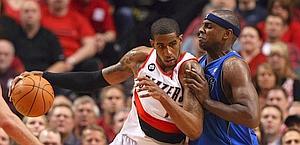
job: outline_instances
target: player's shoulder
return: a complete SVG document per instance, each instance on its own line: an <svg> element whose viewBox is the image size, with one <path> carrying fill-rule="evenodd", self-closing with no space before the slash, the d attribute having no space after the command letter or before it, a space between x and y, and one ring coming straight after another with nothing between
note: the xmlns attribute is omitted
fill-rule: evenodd
<svg viewBox="0 0 300 145"><path fill-rule="evenodd" d="M250 78L250 70L247 63L242 59L241 58L233 57L234 58L230 58L224 62L223 67L223 73L224 77L222 77L226 80L240 80L240 81L245 79L246 78Z"/></svg>
<svg viewBox="0 0 300 145"><path fill-rule="evenodd" d="M228 59L224 62L223 67L223 69L227 70L232 71L243 69L248 69L248 65L243 59L236 57L232 57Z"/></svg>
<svg viewBox="0 0 300 145"><path fill-rule="evenodd" d="M134 48L127 53L126 55L132 59L137 60L135 59L139 60L143 60L144 58L144 61L151 52L152 50L153 52L153 48L148 47L144 46L140 46L135 48Z"/></svg>

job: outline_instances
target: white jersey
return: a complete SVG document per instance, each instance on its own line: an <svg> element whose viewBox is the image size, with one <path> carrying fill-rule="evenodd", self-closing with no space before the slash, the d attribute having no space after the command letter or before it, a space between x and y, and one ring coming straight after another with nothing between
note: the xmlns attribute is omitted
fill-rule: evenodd
<svg viewBox="0 0 300 145"><path fill-rule="evenodd" d="M130 112L120 132L111 144L112 145L174 145L178 145L183 143L185 137L183 133L179 130L169 116L164 108L159 101L151 97L141 98L139 96L140 91L138 94L134 87L133 94L133 98L132 107ZM146 76L151 79L175 101L179 106L183 106L183 97L182 88L178 76L180 68L183 62L191 59L195 59L195 57L188 53L185 53L181 55L177 64L173 70L169 75L162 71L156 60L156 51L157 50L153 49L144 63L140 68L138 72L138 77Z"/></svg>

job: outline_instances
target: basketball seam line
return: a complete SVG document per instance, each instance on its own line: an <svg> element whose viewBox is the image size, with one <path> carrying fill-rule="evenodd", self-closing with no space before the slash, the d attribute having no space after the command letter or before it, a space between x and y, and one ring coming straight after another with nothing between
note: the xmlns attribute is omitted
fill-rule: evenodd
<svg viewBox="0 0 300 145"><path fill-rule="evenodd" d="M36 99L38 92L40 88L41 87L38 87L36 94L30 108L28 114L27 112L27 116L28 116L32 109ZM38 86L40 85L41 79L41 77L40 77ZM30 79L32 79L31 77Z"/></svg>

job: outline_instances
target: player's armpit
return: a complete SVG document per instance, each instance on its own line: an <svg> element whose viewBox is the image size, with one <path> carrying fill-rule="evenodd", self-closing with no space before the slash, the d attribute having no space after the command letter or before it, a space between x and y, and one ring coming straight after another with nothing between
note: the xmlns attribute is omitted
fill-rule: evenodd
<svg viewBox="0 0 300 145"><path fill-rule="evenodd" d="M122 82L126 80L131 76L133 75L136 76L140 65L145 61L147 57L151 50L151 49L147 47L141 46L142 47L138 47L131 50L124 55L117 64L113 65L103 69L102 71L103 77L104 75L105 80L111 84L117 84Z"/></svg>

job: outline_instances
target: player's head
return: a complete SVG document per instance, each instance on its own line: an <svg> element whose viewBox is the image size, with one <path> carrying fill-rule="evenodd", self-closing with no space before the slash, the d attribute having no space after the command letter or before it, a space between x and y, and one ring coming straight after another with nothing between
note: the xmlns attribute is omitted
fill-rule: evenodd
<svg viewBox="0 0 300 145"><path fill-rule="evenodd" d="M175 20L167 18L161 18L153 23L151 27L151 35L152 37L150 41L151 45L156 49L158 62L162 65L164 65L161 67L173 67L175 66L180 55L180 50L182 42L182 35L180 35L180 31L178 23Z"/></svg>
<svg viewBox="0 0 300 145"><path fill-rule="evenodd" d="M202 24L202 25L199 30L199 42L200 48L201 48L207 51L210 51L226 47L227 48L231 48L233 44L239 35L240 31L240 26L239 21L236 15L232 11L228 10L215 10L207 15Z"/></svg>

